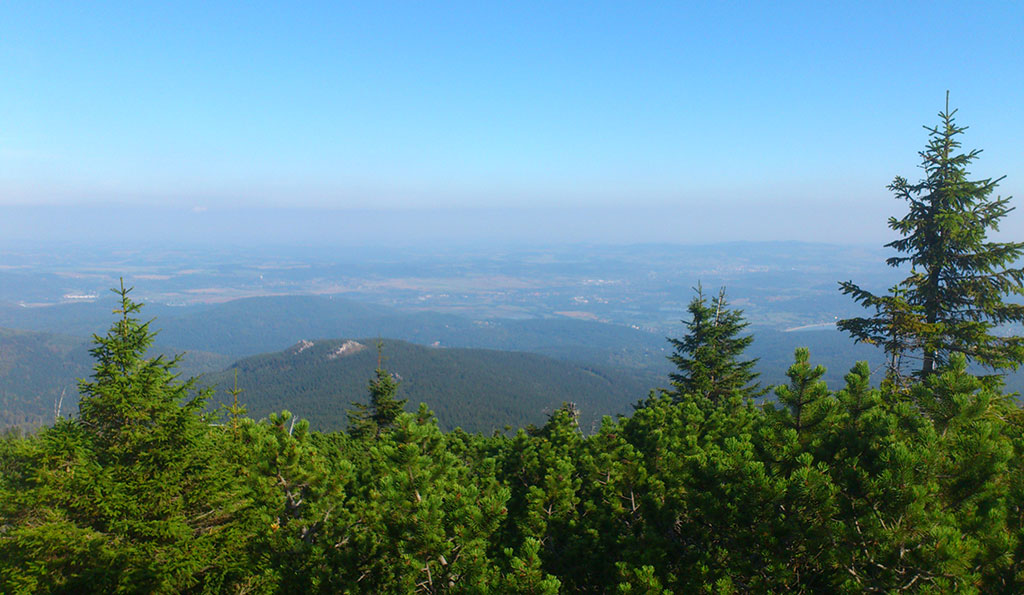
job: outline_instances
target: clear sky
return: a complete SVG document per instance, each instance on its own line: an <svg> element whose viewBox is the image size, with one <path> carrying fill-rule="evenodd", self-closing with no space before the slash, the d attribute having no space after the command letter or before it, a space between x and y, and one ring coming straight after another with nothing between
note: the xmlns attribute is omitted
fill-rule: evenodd
<svg viewBox="0 0 1024 595"><path fill-rule="evenodd" d="M470 227L501 225L501 212L514 212L524 239L558 238L565 226L583 226L562 239L660 240L815 239L878 241L887 237L884 216L902 211L884 187L898 174L917 179L918 154L948 90L968 130L965 146L985 149L973 172L981 177L1007 175L1000 192L1024 197L1024 2L767 2L763 3L599 2L210 3L206 2L57 3L0 1L0 221L0 233L21 234L84 209L146 212L155 206L184 218L249 211L262 214L259 226L272 224L277 208L323 220L349 211L403 211L403 226L460 212ZM1024 238L1024 215L1013 214L1003 231ZM552 214L547 226L533 226L531 212Z"/></svg>

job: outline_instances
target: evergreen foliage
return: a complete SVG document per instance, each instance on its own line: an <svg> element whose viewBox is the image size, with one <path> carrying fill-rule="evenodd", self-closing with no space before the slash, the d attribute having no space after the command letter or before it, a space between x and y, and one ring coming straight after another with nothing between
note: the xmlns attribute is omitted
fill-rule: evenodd
<svg viewBox="0 0 1024 595"><path fill-rule="evenodd" d="M1011 267L1024 253L1024 242L992 242L986 237L1012 209L1009 197L991 197L1002 178L970 180L968 168L976 160L981 150L962 152L959 138L968 128L955 123L956 110L950 111L947 92L946 107L939 114L940 124L929 128L929 145L920 153L925 178L914 184L899 176L888 187L898 199L909 202L909 211L901 218L890 218L888 226L902 237L885 245L900 253L886 261L893 268L910 263L910 274L887 295L876 295L849 281L840 283L841 291L875 312L872 316L841 320L838 326L858 340L883 346L890 357L889 375L892 380L901 378L901 360L911 355L921 356L920 376L932 374L956 352L994 370L1016 369L1024 359L1024 338L996 334L997 325L1024 322L1024 306L1003 300L1006 296L1024 294L1024 268Z"/></svg>
<svg viewBox="0 0 1024 595"><path fill-rule="evenodd" d="M5 591L130 591L171 592L216 587L238 570L234 564L239 553L232 523L238 508L229 467L217 456L218 444L201 412L207 395L191 393L192 382L178 382L174 370L176 359L142 357L153 340L147 324L134 317L140 308L123 285L118 289L120 317L106 336L96 336L92 353L96 361L92 379L79 384L83 396L78 419L62 420L21 452L37 464L14 472L4 483L13 490L4 501L4 526L16 519L15 529L0 546L7 561L0 587Z"/></svg>
<svg viewBox="0 0 1024 595"><path fill-rule="evenodd" d="M718 402L735 392L748 396L759 396L765 392L754 381L759 375L752 371L758 360L739 361L740 357L753 341L753 336L737 336L749 325L742 319L742 311L729 309L725 296L725 288L721 289L717 297L709 301L699 284L695 290L696 294L688 306L690 320L686 322L687 334L681 339L668 338L675 351L669 358L679 371L670 375L677 398L687 394L696 395Z"/></svg>
<svg viewBox="0 0 1024 595"><path fill-rule="evenodd" d="M790 382L789 386L779 386L774 390L780 404L786 408L778 412L770 403L766 408L770 413L779 415L777 422L780 427L791 429L799 436L805 435L827 419L832 405L827 386L819 379L825 374L825 368L819 365L812 368L809 362L809 351L803 347L795 351L795 362L787 372Z"/></svg>
<svg viewBox="0 0 1024 595"><path fill-rule="evenodd" d="M375 376L369 383L369 404L354 403L355 410L349 413L349 433L355 437L378 437L381 433L390 429L394 424L399 414L404 410L407 400L396 398L399 384L390 372L382 368L378 360L378 366L375 371ZM378 351L383 347L378 343Z"/></svg>

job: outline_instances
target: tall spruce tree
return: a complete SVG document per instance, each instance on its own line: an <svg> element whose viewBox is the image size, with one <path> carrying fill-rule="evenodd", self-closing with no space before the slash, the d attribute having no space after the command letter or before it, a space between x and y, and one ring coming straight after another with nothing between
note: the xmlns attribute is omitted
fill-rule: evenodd
<svg viewBox="0 0 1024 595"><path fill-rule="evenodd" d="M201 416L211 391L194 393L195 380L179 381L175 370L181 356L169 359L161 355L151 358L145 357L153 342L155 334L149 327L150 322L143 323L135 317L144 305L130 299L131 288L124 288L123 279L119 288L112 291L118 295L120 308L114 311L121 316L105 336L93 335L95 346L89 351L96 361L92 379L79 381L79 390L82 396L78 423L88 431L99 448L109 456L132 460L143 455L145 459L176 458L181 456L183 445L193 438L188 432L204 432L206 425Z"/></svg>
<svg viewBox="0 0 1024 595"><path fill-rule="evenodd" d="M980 149L962 153L959 138L968 127L955 124L956 110L949 110L948 91L945 109L939 113L940 124L926 128L929 133L928 146L920 152L925 178L914 184L899 176L888 187L898 199L909 202L909 212L901 218L890 218L889 227L903 236L885 245L900 253L886 261L893 268L910 263L910 273L890 295L876 295L849 281L839 283L842 292L876 313L871 316L841 320L838 326L859 341L884 346L893 363L910 354L920 354L921 360L920 376L930 375L955 352L994 370L1016 369L1024 359L1024 340L1020 337L995 335L997 325L1024 321L1024 306L1003 301L1005 296L1024 294L1024 269L1011 267L1024 253L1023 242L992 242L987 239L988 230L997 230L1000 220L1013 210L1008 198L990 196L1003 178L970 180L968 168L980 153ZM893 364L889 376L899 376L901 370Z"/></svg>
<svg viewBox="0 0 1024 595"><path fill-rule="evenodd" d="M746 396L759 396L765 392L755 380L759 374L752 371L757 360L740 360L742 353L754 341L752 336L737 336L749 325L743 319L741 310L729 310L724 287L717 297L709 301L699 283L695 290L696 294L688 306L690 320L686 322L687 334L681 339L668 338L675 351L669 358L678 368L678 372L670 374L676 399L686 394L699 395L717 404L736 391Z"/></svg>
<svg viewBox="0 0 1024 595"><path fill-rule="evenodd" d="M132 300L122 282L117 290L119 317L105 336L94 336L92 378L80 381L80 416L58 421L56 426L43 432L35 456L45 467L15 485L19 500L0 506L0 592L137 592L158 593L244 591L248 564L243 548L246 541L246 497L225 457L204 409L210 392L193 390L194 380L179 381L175 368L178 358L146 357L155 333L136 317L143 305ZM17 522L16 539L8 538ZM0 487L0 501L8 498ZM8 473L0 463L0 474Z"/></svg>

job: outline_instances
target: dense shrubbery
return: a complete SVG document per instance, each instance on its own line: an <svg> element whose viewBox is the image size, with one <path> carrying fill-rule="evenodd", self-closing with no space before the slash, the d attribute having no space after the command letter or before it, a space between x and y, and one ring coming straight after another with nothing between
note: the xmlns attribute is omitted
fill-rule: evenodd
<svg viewBox="0 0 1024 595"><path fill-rule="evenodd" d="M30 437L12 437L0 442L0 591L9 592L147 591L302 592L623 592L896 590L1018 592L1024 587L1024 541L1021 534L1024 481L1024 418L1015 402L966 372L961 356L907 390L890 383L871 389L866 364L853 367L843 388L834 393L817 380L821 373L800 350L774 406L757 407L743 391L652 394L629 418L607 420L593 436L580 433L571 405L554 413L546 425L504 437L441 432L428 410L400 414L388 404L394 389L375 383L374 432L316 434L286 412L255 423L236 408L215 424L203 414L204 397L174 378L172 361L143 359L150 331L130 315L137 307L124 295L124 315L94 349L95 375L83 385L82 413Z"/></svg>

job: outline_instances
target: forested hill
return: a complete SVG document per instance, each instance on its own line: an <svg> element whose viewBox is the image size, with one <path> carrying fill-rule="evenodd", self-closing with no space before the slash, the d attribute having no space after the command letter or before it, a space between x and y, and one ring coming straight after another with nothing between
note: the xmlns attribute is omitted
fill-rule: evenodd
<svg viewBox="0 0 1024 595"><path fill-rule="evenodd" d="M546 319L479 323L432 313L414 315L422 325L405 329L411 335L424 328L443 329L453 342L487 339L488 344L533 346L559 359L558 363L541 356L470 349L417 349L401 340L385 348L386 363L412 367L401 372L405 381L400 391L414 404L424 400L436 408L443 425L451 418L440 408L474 395L487 407L493 398L517 403L489 427L518 426L543 419L549 402L527 411L542 396L557 404L563 400L600 403L596 408L584 406L585 420L603 413L624 412L622 405L643 397L651 388L667 386L671 365L657 346L668 344L663 337L619 326L581 321ZM19 426L30 428L53 422L54 406L64 393L63 414L77 412L77 380L91 375L88 338L0 328L0 428ZM298 333L286 331L287 323L298 321L299 329L315 332L311 323L303 327L301 309L288 304L330 304L331 299L291 297L240 301L229 309L224 305L207 311L223 313L211 319L197 312L188 333L178 331L177 321L165 323L158 317L152 326L165 329L157 336L164 345L173 338L175 347L160 347L157 351L167 354L185 353L179 369L183 377L223 371L236 358L199 349L190 344L184 351L178 341L212 346L238 336L245 343L253 332L243 324L245 310L256 307L257 328L270 329L278 341ZM852 361L867 360L877 370L882 354L877 348L855 343L838 331L783 332L757 328L748 354L759 361L756 367L764 384L786 383L784 371L791 363L794 348L808 346L814 361L827 367L824 379L833 385L840 384ZM335 428L344 422L343 410L352 401L366 398L366 384L373 372L369 357L363 354L358 370L346 377L341 403L330 403L331 387L325 384L305 393L318 405L305 414L316 427ZM265 370L259 384L248 388L242 400L251 402L251 413L261 415L273 410L269 403L289 404L309 378L295 379ZM515 376L524 381L509 385L500 374L484 373L462 357L498 364L507 361L517 373L535 367L535 372ZM1012 391L1024 390L1024 372L1007 374L1007 388ZM445 368L431 369L431 364L454 360L460 359L461 372L452 377ZM252 357L244 363L277 361L286 352ZM350 313L370 313L378 307L352 303ZM304 372L311 378L342 371L309 368ZM614 365L614 361L630 361L648 352L646 364ZM549 379L539 392L531 380L539 374ZM284 308L271 317L264 309L274 303ZM212 323L205 337L200 336L201 321ZM593 371L610 382L601 386L593 375L582 371ZM222 389L233 371L216 378ZM400 317L381 307L396 325ZM425 386L446 388L430 395ZM274 395L270 385L285 391ZM446 330L444 321L450 318L453 323ZM419 333L424 340L435 335ZM438 377L450 384L437 384ZM441 395L458 395L451 400ZM468 409L477 408L474 399Z"/></svg>
<svg viewBox="0 0 1024 595"><path fill-rule="evenodd" d="M285 349L302 338L317 337L388 337L425 345L438 343L443 346L532 352L572 361L652 368L664 373L668 370L664 358L668 348L663 337L625 326L564 318L475 320L457 315L426 311L412 312L336 297L310 296L276 296L241 299L159 319L159 342L194 349L224 353L240 357Z"/></svg>
<svg viewBox="0 0 1024 595"><path fill-rule="evenodd" d="M663 374L609 365L567 362L535 354L477 349L450 349L425 347L396 340L386 340L383 347L386 366L402 376L399 396L409 399L412 407L424 401L436 410L443 426L479 430L544 422L548 414L564 401L580 402L585 423L594 422L603 414L628 413L631 404L645 397L650 389L668 383ZM179 368L182 378L203 375L202 386L217 386L216 401L224 402L237 369L250 415L260 417L283 408L291 409L322 430L344 428L346 413L352 402L366 400L366 387L376 365L376 340L360 340L368 349L344 358L327 357L344 341L324 340L298 354L295 349L245 358L230 368L232 357L204 351L185 351ZM59 401L62 415L76 415L78 408L78 380L92 375L91 341L81 337L0 328L0 429L15 426L33 428L53 422ZM163 347L154 349L152 355L182 353L181 349Z"/></svg>
<svg viewBox="0 0 1024 595"><path fill-rule="evenodd" d="M588 429L604 415L629 414L634 403L645 398L652 387L666 384L666 380L653 374L613 367L578 364L535 354L478 349L452 349L421 346L398 340L381 340L383 364L399 381L398 398L408 399L410 410L424 402L435 412L442 428L487 432L509 425L515 427L541 423L565 401L575 402L581 412L580 424ZM313 428L321 430L343 430L353 402L366 402L368 384L378 364L377 339L302 341L287 350L243 359L221 373L203 376L201 384L216 387L215 404L228 402L237 371L240 402L247 407L247 414L257 419L284 408L309 421Z"/></svg>
<svg viewBox="0 0 1024 595"><path fill-rule="evenodd" d="M36 427L54 422L57 405L63 395L66 401L61 404L63 414L77 411L78 392L75 379L88 376L92 364L87 341L77 337L0 328L0 428L15 426Z"/></svg>

